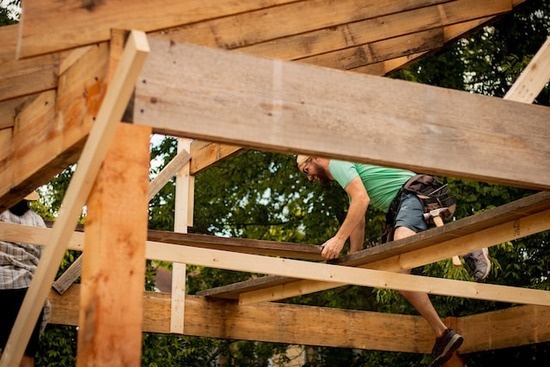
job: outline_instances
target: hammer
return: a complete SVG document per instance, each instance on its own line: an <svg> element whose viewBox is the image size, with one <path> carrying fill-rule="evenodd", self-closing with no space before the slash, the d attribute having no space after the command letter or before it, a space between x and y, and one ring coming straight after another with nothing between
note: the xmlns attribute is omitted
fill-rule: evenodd
<svg viewBox="0 0 550 367"><path fill-rule="evenodd" d="M440 227L444 225L443 220L441 216L444 214L449 212L449 208L446 207L442 208L435 209L423 214L425 220L428 221L431 219L437 227ZM453 255L452 260L453 265L457 267L462 265L462 264L459 257L458 256L454 256Z"/></svg>

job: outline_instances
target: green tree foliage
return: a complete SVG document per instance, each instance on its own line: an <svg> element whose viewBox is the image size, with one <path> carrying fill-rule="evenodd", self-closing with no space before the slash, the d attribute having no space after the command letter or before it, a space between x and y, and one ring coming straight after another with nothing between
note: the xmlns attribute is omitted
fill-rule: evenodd
<svg viewBox="0 0 550 367"><path fill-rule="evenodd" d="M2 2L2 6L0 6L0 26L4 25L8 25L17 23L19 15L16 9L21 5L21 0L6 0Z"/></svg>

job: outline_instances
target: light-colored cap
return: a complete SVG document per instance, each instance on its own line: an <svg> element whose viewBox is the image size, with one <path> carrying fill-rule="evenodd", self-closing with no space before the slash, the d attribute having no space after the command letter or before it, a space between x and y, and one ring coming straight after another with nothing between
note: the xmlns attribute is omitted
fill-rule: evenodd
<svg viewBox="0 0 550 367"><path fill-rule="evenodd" d="M307 160L311 158L310 156L304 155L297 155L296 159L298 168L299 168L304 164L305 164Z"/></svg>
<svg viewBox="0 0 550 367"><path fill-rule="evenodd" d="M33 201L35 201L39 199L39 194L35 191L33 191L24 198L24 200Z"/></svg>

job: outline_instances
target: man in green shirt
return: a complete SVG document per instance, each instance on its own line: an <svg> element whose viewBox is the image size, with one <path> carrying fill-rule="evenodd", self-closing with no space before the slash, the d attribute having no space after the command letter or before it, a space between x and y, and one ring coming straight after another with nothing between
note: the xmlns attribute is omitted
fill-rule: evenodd
<svg viewBox="0 0 550 367"><path fill-rule="evenodd" d="M325 184L331 181L336 181L346 192L350 199L350 205L345 219L336 234L325 242L322 246L322 256L327 259L333 259L338 258L348 237L350 241L350 252L355 252L362 249L365 230L365 214L369 206L388 212L390 206L395 199L399 201L393 223L393 239L398 240L411 236L429 228L423 217L424 211L423 203L413 193L401 190L404 184L416 174L410 171L365 164L361 164L317 157L298 155L297 160L298 169L306 175L310 181L315 181ZM432 361L430 366L435 367L442 366L462 344L463 340L462 336L445 326L432 304L427 293L408 291L399 291L426 320L432 328L436 337L436 341L432 351ZM486 250L480 250L465 256L465 260L469 257L474 265L474 273L478 273L477 279L482 280L488 275L490 268L490 262L487 256Z"/></svg>

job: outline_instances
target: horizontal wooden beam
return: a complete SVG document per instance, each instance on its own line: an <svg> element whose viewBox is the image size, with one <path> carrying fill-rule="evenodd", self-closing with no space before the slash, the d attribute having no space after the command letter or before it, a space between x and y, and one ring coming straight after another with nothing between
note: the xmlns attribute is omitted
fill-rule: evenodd
<svg viewBox="0 0 550 367"><path fill-rule="evenodd" d="M296 305L271 303L249 306L238 306L235 302L221 300L213 301L190 295L185 296L185 335L307 345L313 345L420 353L429 353L434 338L427 323L419 316L385 314L372 312ZM152 292L144 292L144 309L143 332L170 333L170 309L171 295L166 293ZM52 304L51 324L78 325L79 285L75 285L62 296L52 291L49 298ZM404 333L410 334L411 338L399 338Z"/></svg>
<svg viewBox="0 0 550 367"><path fill-rule="evenodd" d="M416 171L538 189L550 189L550 147L547 143L550 133L550 108L527 105L500 99L391 79L345 73L323 68L255 57L161 40L151 39L152 52L136 87L135 122L151 126L162 133L282 152L296 152L410 169Z"/></svg>
<svg viewBox="0 0 550 367"><path fill-rule="evenodd" d="M196 234L149 230L148 235L149 243L163 243L178 246L191 246L208 249L222 250L242 253L300 259L307 260L322 260L319 247L314 245L247 239L233 238ZM49 236L51 233L51 229L45 228L39 228L9 223L0 222L0 239L7 241L30 243L40 245L45 245ZM80 230L73 233L69 248L74 250L83 251L83 232ZM153 250L149 255L155 256L154 245Z"/></svg>
<svg viewBox="0 0 550 367"><path fill-rule="evenodd" d="M426 322L419 316L402 315L276 303L265 303L240 307L233 302L220 300L213 301L187 294L185 308L185 334L191 336L235 339L305 345L312 345L390 351L416 353L430 353L433 342L433 335ZM520 306L497 311L463 317L445 319L456 325L465 338L460 353L467 353L518 346L534 343L550 341L550 308L539 306ZM169 333L171 294L153 292L144 292L144 309L143 332ZM52 304L51 324L78 326L79 294L79 285L75 285L62 296L51 291L49 298ZM403 333L411 336L403 339Z"/></svg>
<svg viewBox="0 0 550 367"><path fill-rule="evenodd" d="M550 223L548 219L550 203L550 193L542 192L461 220L449 223L443 227L431 229L411 237L363 250L340 258L337 263L349 266L357 266L376 269L398 271L412 268L468 252L474 249L485 247L512 240L549 229ZM336 287L333 283L269 276L250 280L199 292L200 295L233 299L239 299L241 303L248 303L277 300L301 295Z"/></svg>
<svg viewBox="0 0 550 367"><path fill-rule="evenodd" d="M543 192L488 211L420 233L412 237L361 251L344 257L340 260L340 264L350 266L362 266L376 269L396 271L420 266L479 248L519 238L548 229L550 222L550 193ZM318 246L290 244L243 239L220 238L211 236L150 231L148 258L160 258L176 262L176 258L168 259L163 256L164 246L159 251L156 243L163 241L170 244L176 253L181 252L175 244L279 256L291 255L293 250L301 258L318 258ZM284 298L331 288L336 286L333 282L297 281L295 275L287 278L279 277L258 278L253 281L201 292L202 295L229 298L238 298L241 293L249 295L254 302ZM0 223L0 238L4 240L42 244L47 240L49 230L5 223ZM82 232L73 232L72 248L82 250ZM270 297L266 298L254 292L259 290Z"/></svg>
<svg viewBox="0 0 550 367"><path fill-rule="evenodd" d="M459 351L462 353L469 353L490 350L516 347L522 345L526 345L550 341L550 307L536 306L525 306L521 307L514 307L502 310L461 317L456 319L458 328L466 341ZM475 341L475 343L469 343L469 341Z"/></svg>
<svg viewBox="0 0 550 367"><path fill-rule="evenodd" d="M358 268L287 259L269 257L184 246L184 249L160 243L153 243L154 249L148 244L149 257L165 261L173 261L220 269L269 274L334 283L338 285L348 284L362 286L424 292L434 294L521 304L530 304L550 306L550 291L494 285L397 273L387 271Z"/></svg>
<svg viewBox="0 0 550 367"><path fill-rule="evenodd" d="M292 278L297 278L328 282L334 287L345 284L353 284L374 287L387 287L395 289L421 290L432 293L483 299L489 299L508 302L543 304L550 303L550 292L542 292L510 287L505 287L433 278L429 278L364 269L360 269L277 258L273 258L215 250L187 247L183 247L149 241L147 246L147 258L188 263L204 266L258 273L276 274ZM435 249L425 248L419 251L427 253L421 261L424 262L429 255L439 259L460 254L463 239L458 238L451 243L442 245ZM530 226L528 222L525 233L523 229L526 223L517 220L512 230L516 236L529 234ZM1 224L0 230L7 229L2 238L6 240L17 240L21 238L9 236L11 227L12 233L15 225ZM301 283L294 295L305 294L313 291ZM43 237L49 229L35 229L29 226L27 230L34 234L41 233ZM405 261L405 265L399 263L399 266L408 267L406 254L395 256L396 261ZM545 212L544 223L550 223L550 210ZM379 268L385 269L392 268L383 260ZM279 294L269 290L272 297L284 298ZM27 238L26 242L38 242L36 238ZM320 290L319 285L324 286L324 283L312 283L317 286L316 291ZM411 261L419 256L412 252ZM16 228L27 228L24 226L16 226ZM441 227L433 230L445 229ZM258 302L257 295L254 301ZM409 278L413 277L414 281Z"/></svg>

